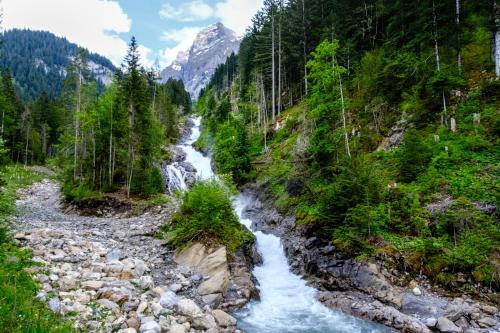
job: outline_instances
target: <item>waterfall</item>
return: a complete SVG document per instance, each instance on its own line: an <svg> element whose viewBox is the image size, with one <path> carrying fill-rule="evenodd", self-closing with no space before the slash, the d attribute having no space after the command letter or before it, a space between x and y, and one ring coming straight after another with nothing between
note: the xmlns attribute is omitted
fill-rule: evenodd
<svg viewBox="0 0 500 333"><path fill-rule="evenodd" d="M172 195L176 190L183 190L187 189L185 178L185 170L177 163L164 166L163 174L165 181L166 179L166 184L168 192Z"/></svg>

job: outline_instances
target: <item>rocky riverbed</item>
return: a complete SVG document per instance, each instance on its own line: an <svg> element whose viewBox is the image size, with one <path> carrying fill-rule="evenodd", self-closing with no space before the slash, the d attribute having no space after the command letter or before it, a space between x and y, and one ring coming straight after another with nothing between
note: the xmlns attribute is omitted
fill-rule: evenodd
<svg viewBox="0 0 500 333"><path fill-rule="evenodd" d="M293 216L283 216L273 207L272 200L266 197L263 190L249 185L246 192L254 197L253 204L246 209L245 213L253 222L256 229L279 236L282 240L289 262L294 272L303 276L313 285L320 290L317 297L323 304L361 318L381 323L399 331L416 333L427 332L460 333L500 333L500 316L497 305L492 302L474 300L466 296L452 298L443 296L433 291L430 284L424 280L403 282L407 280L403 272L390 271L383 266L381 262L371 261L358 261L337 250L331 243L324 243L314 237L309 237L304 234L304 229L297 225Z"/></svg>
<svg viewBox="0 0 500 333"><path fill-rule="evenodd" d="M43 288L36 297L47 303L49 308L74 322L75 327L91 332L156 333L239 332L234 318L219 308L229 311L244 304L256 294L244 253L229 257L224 248L204 248L200 260L207 258L202 268L187 264L178 258L173 251L164 246L164 240L154 238L155 233L175 209L175 204L152 207L140 216L127 218L125 214L109 217L84 217L72 212L62 211L60 204L61 196L58 184L50 180L45 180L20 191L17 203L17 213L12 222L14 236L22 245L33 249L34 260L43 265L30 269ZM224 277L221 284L213 278L214 272Z"/></svg>

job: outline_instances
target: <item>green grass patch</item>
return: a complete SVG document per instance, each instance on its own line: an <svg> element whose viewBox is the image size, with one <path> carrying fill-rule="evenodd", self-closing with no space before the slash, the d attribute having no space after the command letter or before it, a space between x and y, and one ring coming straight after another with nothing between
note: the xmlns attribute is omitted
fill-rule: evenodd
<svg viewBox="0 0 500 333"><path fill-rule="evenodd" d="M71 324L64 321L47 308L44 303L35 299L39 287L28 272L27 269L36 265L31 259L31 254L29 250L19 248L8 233L7 229L9 221L8 217L15 212L16 189L30 185L47 177L42 173L37 173L23 167L14 165L5 167L0 173L0 298L0 326L3 332L10 332L15 333L20 332L27 333L72 332Z"/></svg>

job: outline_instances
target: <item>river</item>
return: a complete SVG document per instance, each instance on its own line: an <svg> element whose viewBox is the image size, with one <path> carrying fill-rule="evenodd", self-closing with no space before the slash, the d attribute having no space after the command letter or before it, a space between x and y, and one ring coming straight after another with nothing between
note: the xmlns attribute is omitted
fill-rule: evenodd
<svg viewBox="0 0 500 333"><path fill-rule="evenodd" d="M249 333L373 333L392 332L392 330L380 325L364 321L328 308L321 304L315 297L317 290L307 285L306 281L291 271L281 243L278 237L258 231L252 229L252 221L244 217L244 211L251 198L240 192L233 200L233 207L241 222L254 233L257 243L257 248L263 259L263 264L255 267L253 273L257 280L260 294L260 300L251 302L240 311L234 314L238 320L238 327ZM211 160L209 156L205 156L193 148L192 144L199 138L201 118L193 118L194 125L191 130L190 137L176 146L186 152L186 161L190 163L196 168L198 179L207 179L214 176L211 166ZM170 188L186 189L184 178L185 172L179 164L169 165Z"/></svg>

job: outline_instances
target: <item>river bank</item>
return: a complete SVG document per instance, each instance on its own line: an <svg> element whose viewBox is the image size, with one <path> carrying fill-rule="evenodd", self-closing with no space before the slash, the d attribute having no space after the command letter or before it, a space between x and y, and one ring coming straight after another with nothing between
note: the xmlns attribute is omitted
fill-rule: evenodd
<svg viewBox="0 0 500 333"><path fill-rule="evenodd" d="M314 237L308 237L306 229L297 224L294 216L282 216L274 206L274 199L266 197L264 189L252 184L245 186L246 195L253 197L252 204L246 209L246 215L253 220L255 229L281 237L288 260L294 272L303 276L320 291L316 297L325 305L355 316L384 324L404 332L497 332L500 325L497 307L491 302L473 300L466 296L452 298L441 295L431 290L430 283L411 281L406 273L395 270L391 271L385 268L382 262L354 259L338 250L330 243L326 243Z"/></svg>

